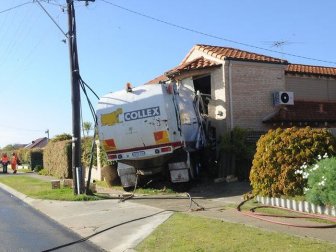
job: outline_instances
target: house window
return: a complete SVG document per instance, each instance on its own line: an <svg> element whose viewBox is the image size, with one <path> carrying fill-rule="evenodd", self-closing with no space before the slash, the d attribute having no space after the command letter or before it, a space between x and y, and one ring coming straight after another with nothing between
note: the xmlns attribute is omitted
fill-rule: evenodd
<svg viewBox="0 0 336 252"><path fill-rule="evenodd" d="M205 76L199 76L193 77L194 88L196 92L199 91L201 92L199 93L211 95L211 76L209 75Z"/></svg>

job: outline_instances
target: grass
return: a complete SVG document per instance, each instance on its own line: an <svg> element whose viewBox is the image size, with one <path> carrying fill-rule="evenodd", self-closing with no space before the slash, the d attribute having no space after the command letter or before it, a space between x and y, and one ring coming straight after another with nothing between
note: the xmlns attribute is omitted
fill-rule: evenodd
<svg viewBox="0 0 336 252"><path fill-rule="evenodd" d="M135 192L136 194L149 195L178 195L178 192L175 192L174 190L163 185L160 185L156 187L148 187L146 188L138 187ZM96 181L96 184L101 187L109 188L113 190L120 191L124 191L123 187L121 186L115 186L109 187L105 181ZM130 191L133 192L133 190Z"/></svg>
<svg viewBox="0 0 336 252"><path fill-rule="evenodd" d="M146 239L135 249L140 252L155 251L166 252L175 251L183 252L186 251L336 251L336 244L329 243L306 238L301 238L280 233L264 231L258 228L248 227L244 225L229 223L218 220L209 219L201 217L197 217L185 214L177 213L160 226Z"/></svg>
<svg viewBox="0 0 336 252"><path fill-rule="evenodd" d="M51 185L50 181L46 181L35 178L27 177L29 176L23 176L17 175L15 176L10 176L0 177L0 183L6 184L8 186L32 198L45 199L54 200L77 201L87 201L103 199L103 197L95 195L94 196L88 195L74 195L73 189L69 188L51 189Z"/></svg>
<svg viewBox="0 0 336 252"><path fill-rule="evenodd" d="M30 169L18 169L18 172L25 173L30 173L33 171Z"/></svg>

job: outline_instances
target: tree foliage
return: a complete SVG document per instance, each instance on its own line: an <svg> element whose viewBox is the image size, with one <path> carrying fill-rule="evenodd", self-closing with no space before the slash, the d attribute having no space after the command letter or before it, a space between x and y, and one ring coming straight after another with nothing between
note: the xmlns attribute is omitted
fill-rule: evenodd
<svg viewBox="0 0 336 252"><path fill-rule="evenodd" d="M266 134L261 137L257 143L257 150L254 156L253 163L250 175L250 179L254 194L264 196L278 196L283 195L294 196L303 194L303 189L306 185L306 180L294 172L305 163L310 166L319 154L327 153L330 156L335 154L336 147L336 143L335 139L330 132L325 129L297 128L292 128L271 130Z"/></svg>

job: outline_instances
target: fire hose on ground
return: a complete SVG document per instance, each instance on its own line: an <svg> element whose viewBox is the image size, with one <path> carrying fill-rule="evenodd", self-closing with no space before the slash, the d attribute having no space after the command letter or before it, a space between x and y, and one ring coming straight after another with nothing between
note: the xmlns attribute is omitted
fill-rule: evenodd
<svg viewBox="0 0 336 252"><path fill-rule="evenodd" d="M242 210L242 206L248 201L251 199L249 199L241 202L237 207L237 211L246 216L247 216L268 222L276 224L294 227L309 228L336 228L336 218L334 217L324 215L308 213L304 213L300 211L297 211L280 207L272 206L258 206L250 208L248 211ZM335 223L335 224L317 225L296 224L287 222L279 221L271 219L272 218L280 218L303 219L320 219ZM255 210L257 209L261 209L262 208L269 208L276 209L285 210L289 212L301 214L300 216L286 215L269 214L256 212Z"/></svg>

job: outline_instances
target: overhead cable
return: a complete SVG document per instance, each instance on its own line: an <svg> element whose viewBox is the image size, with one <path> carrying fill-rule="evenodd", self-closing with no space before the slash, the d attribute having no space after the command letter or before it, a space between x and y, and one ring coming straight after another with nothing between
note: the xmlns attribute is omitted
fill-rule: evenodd
<svg viewBox="0 0 336 252"><path fill-rule="evenodd" d="M237 41L218 36L203 32L193 29L180 25L176 24L157 18L130 9L111 2L106 0L100 0L100 1L118 8L123 10L155 21L180 29L188 31L194 33L209 37L228 42L248 47L261 50L279 54L284 55L315 61L317 61L325 63L336 64L336 62L334 61L323 60L304 56L288 53L278 51L261 47L254 45Z"/></svg>
<svg viewBox="0 0 336 252"><path fill-rule="evenodd" d="M40 2L41 1L37 0L36 1L43 10L48 16L52 21L58 28L63 34L67 39L68 36L67 35L63 30L54 19L43 6Z"/></svg>
<svg viewBox="0 0 336 252"><path fill-rule="evenodd" d="M10 11L23 6L29 4L33 3L35 1L30 1L23 3L19 5L11 7L7 9L0 11L0 14Z"/></svg>
<svg viewBox="0 0 336 252"><path fill-rule="evenodd" d="M39 132L44 130L32 129L20 128L4 125L0 125L0 128L4 128L12 130L26 131Z"/></svg>

